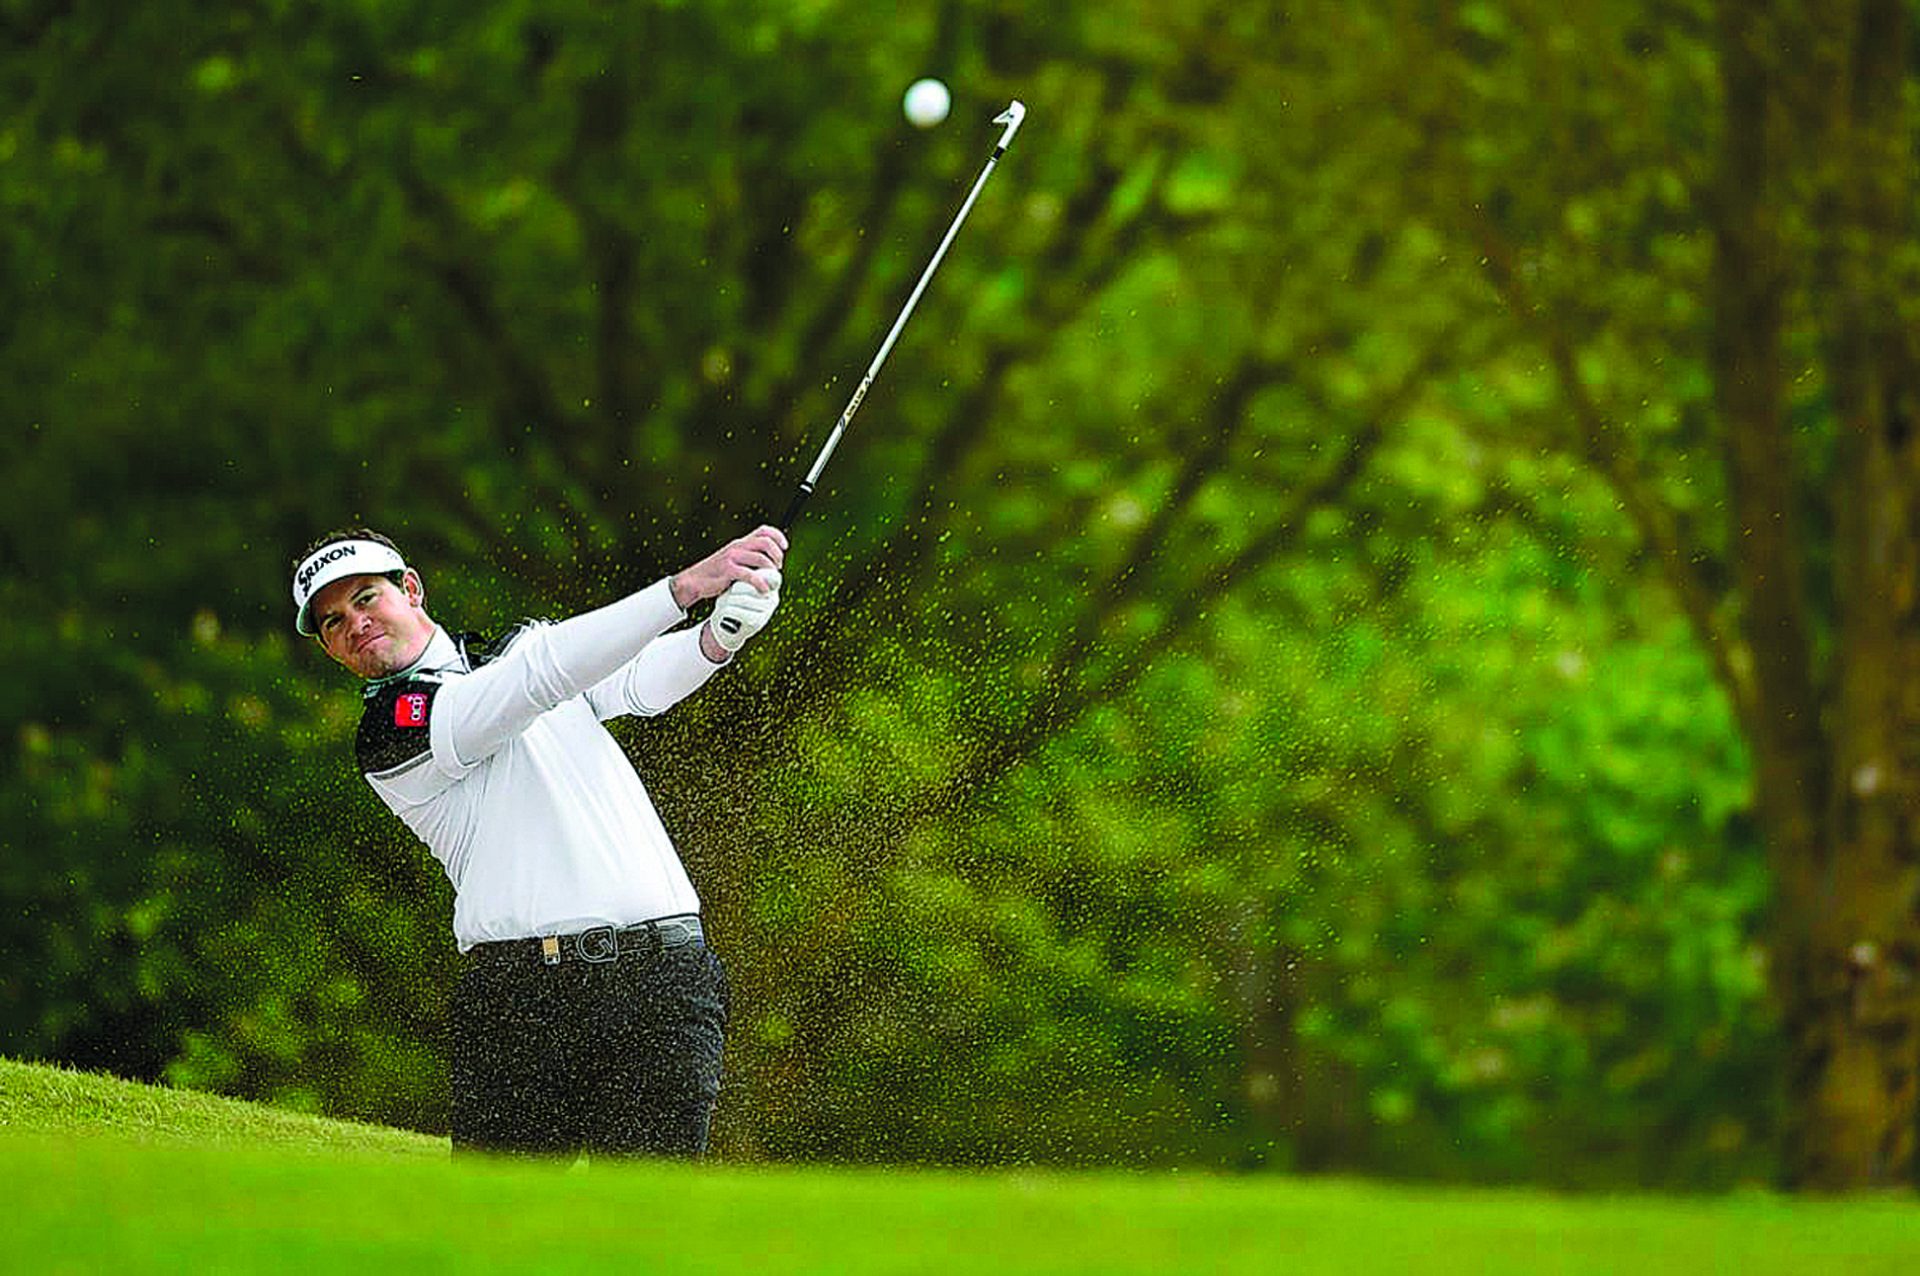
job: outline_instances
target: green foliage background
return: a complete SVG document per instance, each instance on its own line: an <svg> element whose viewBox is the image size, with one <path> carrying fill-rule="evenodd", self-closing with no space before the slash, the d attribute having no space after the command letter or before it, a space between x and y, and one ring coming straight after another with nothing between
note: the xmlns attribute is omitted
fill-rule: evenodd
<svg viewBox="0 0 1920 1276"><path fill-rule="evenodd" d="M472 629L586 607L670 572L783 503L997 135L984 122L1016 95L1033 110L799 528L781 619L735 669L671 717L621 728L700 886L738 997L719 1143L733 1157L1243 1166L1574 1183L1716 1184L1770 1174L1779 1104L1760 930L1770 886L1752 822L1749 761L1714 674L1549 368L1487 281L1472 210L1525 232L1524 278L1576 306L1586 383L1681 518L1723 503L1704 447L1707 241L1697 195L1710 165L1717 86L1703 5L1399 5L863 3L45 3L0 2L0 598L13 676L0 685L0 1049L430 1131L443 1130L448 887L351 770L354 692L290 631L285 561L319 529L360 520L391 530L423 571L436 617ZM954 118L924 134L901 122L897 95L921 73L955 87ZM1810 401L1800 439L1817 456L1831 426Z"/></svg>

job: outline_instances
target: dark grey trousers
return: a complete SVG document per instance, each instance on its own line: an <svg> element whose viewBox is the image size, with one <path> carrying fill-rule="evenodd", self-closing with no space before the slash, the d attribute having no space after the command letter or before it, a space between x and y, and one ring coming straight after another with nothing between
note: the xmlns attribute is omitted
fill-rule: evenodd
<svg viewBox="0 0 1920 1276"><path fill-rule="evenodd" d="M528 1155L697 1156L704 1152L720 1085L729 996L724 967L703 942L663 951L624 954L608 962L473 964L461 974L451 1012L452 1139L455 1151Z"/></svg>

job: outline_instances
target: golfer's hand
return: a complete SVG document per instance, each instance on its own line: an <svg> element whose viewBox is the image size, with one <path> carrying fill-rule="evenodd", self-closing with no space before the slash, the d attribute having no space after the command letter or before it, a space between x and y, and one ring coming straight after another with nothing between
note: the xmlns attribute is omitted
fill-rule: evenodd
<svg viewBox="0 0 1920 1276"><path fill-rule="evenodd" d="M788 539L780 529L764 524L748 534L736 539L673 577L670 586L676 604L685 609L707 599L716 598L738 582L760 594L778 587L778 569L782 566ZM763 580L768 568L773 570L771 577Z"/></svg>
<svg viewBox="0 0 1920 1276"><path fill-rule="evenodd" d="M731 585L718 601L707 623L707 634L729 657L764 627L778 605L781 574L776 567L757 573L770 587L763 592L754 583L740 582Z"/></svg>

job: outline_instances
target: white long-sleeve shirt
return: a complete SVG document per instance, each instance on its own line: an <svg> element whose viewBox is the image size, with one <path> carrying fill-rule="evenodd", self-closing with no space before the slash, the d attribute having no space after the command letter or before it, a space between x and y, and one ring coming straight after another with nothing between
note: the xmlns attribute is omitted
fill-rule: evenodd
<svg viewBox="0 0 1920 1276"><path fill-rule="evenodd" d="M642 783L602 721L625 714L657 715L700 687L718 667L700 652L698 627L667 632L685 619L664 580L609 606L556 623L529 623L495 644L438 630L411 669L369 685L356 745L360 768L373 789L440 859L456 891L453 929L462 952L481 942L557 934L699 912L699 899Z"/></svg>

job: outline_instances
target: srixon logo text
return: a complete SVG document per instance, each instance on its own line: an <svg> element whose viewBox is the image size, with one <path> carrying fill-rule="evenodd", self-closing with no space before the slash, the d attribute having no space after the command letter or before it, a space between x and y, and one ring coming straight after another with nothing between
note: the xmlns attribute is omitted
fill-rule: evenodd
<svg viewBox="0 0 1920 1276"><path fill-rule="evenodd" d="M316 573L325 565L356 553L356 547L349 545L332 549L316 557L301 570L299 583L303 590Z"/></svg>

